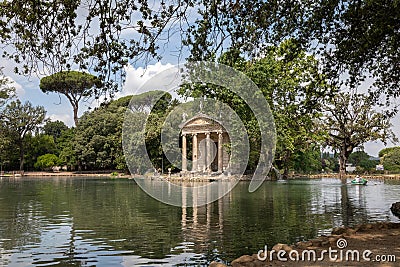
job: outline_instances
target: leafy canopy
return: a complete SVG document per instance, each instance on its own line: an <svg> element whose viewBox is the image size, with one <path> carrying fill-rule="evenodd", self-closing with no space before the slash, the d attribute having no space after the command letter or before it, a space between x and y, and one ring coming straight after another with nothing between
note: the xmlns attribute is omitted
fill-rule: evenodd
<svg viewBox="0 0 400 267"><path fill-rule="evenodd" d="M388 140L397 140L391 128L390 119L384 111L378 109L374 102L370 97L361 94L340 92L336 95L326 107L326 112L322 118L321 123L327 134L326 143L327 145L340 152L340 171L343 175L345 171L345 165L354 149L364 144L365 142L379 140L385 142Z"/></svg>
<svg viewBox="0 0 400 267"><path fill-rule="evenodd" d="M59 158L56 155L52 154L46 154L38 157L36 162L33 166L37 169L44 170L50 169L50 168L58 165L60 161L59 162Z"/></svg>
<svg viewBox="0 0 400 267"><path fill-rule="evenodd" d="M124 67L141 59L148 63L151 58L160 59L165 53L165 45L174 40L181 49L187 47L193 60L212 59L232 49L250 57L263 55L265 47L279 44L283 41L295 37L299 42L301 48L315 54L319 54L324 61L324 70L332 80L339 80L340 74L347 73L352 87L358 86L358 82L369 75L375 80L374 86L390 95L399 96L400 73L398 69L399 62L400 22L400 5L398 0L375 1L371 0L352 1L344 0L324 0L302 1L295 0L277 1L251 0L234 1L210 0L188 0L184 1L170 0L153 3L152 1L113 0L29 1L16 0L14 1L2 1L0 5L0 41L9 46L4 51L5 55L20 64L16 71L29 74L46 70L51 73L74 68L96 73L100 80L111 83L105 86L112 91L116 89L112 83L119 80L115 74L124 74Z"/></svg>
<svg viewBox="0 0 400 267"><path fill-rule="evenodd" d="M40 106L35 107L28 101L22 104L20 100L16 100L8 104L1 114L1 127L9 138L18 145L19 150L20 164L20 170L23 170L24 165L25 147L24 141L27 135L36 132L41 124L42 124L46 121L45 117L46 113L44 107Z"/></svg>
<svg viewBox="0 0 400 267"><path fill-rule="evenodd" d="M91 96L92 91L94 86L99 87L101 86L101 82L95 76L85 72L73 71L63 71L44 77L40 81L40 89L45 93L52 92L56 92L77 97L86 97Z"/></svg>
<svg viewBox="0 0 400 267"><path fill-rule="evenodd" d="M51 75L44 77L40 80L40 89L45 93L53 92L56 93L60 93L66 96L73 108L74 117L75 125L78 125L78 114L79 102L84 99L91 97L94 93L95 88L99 88L102 84L100 80L95 76L85 72L73 71L62 71Z"/></svg>

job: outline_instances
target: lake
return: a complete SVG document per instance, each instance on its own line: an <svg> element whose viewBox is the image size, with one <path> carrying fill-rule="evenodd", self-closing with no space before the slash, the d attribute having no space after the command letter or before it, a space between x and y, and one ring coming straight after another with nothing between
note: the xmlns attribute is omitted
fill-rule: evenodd
<svg viewBox="0 0 400 267"><path fill-rule="evenodd" d="M368 186L343 184L337 179L312 179L266 182L254 193L248 193L248 182L240 182L228 195L208 205L196 208L184 208L171 206L161 203L144 193L134 180L85 177L63 178L0 178L0 266L157 266L203 266L214 260L229 262L242 255L256 253L266 245L271 246L277 243L291 243L330 233L333 227L344 225L351 226L360 223L380 221L400 222L398 218L391 214L390 207L392 203L400 200L400 181L370 181Z"/></svg>

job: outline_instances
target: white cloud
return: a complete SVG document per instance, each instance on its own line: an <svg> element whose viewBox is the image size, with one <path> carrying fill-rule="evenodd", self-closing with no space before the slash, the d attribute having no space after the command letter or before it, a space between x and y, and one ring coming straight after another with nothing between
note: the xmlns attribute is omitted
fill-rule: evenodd
<svg viewBox="0 0 400 267"><path fill-rule="evenodd" d="M160 61L155 64L148 65L146 68L141 67L135 68L131 65L129 65L125 68L126 74L126 79L124 84L122 90L115 94L114 99L118 99L125 96L139 94L147 91L154 90L158 90L156 89L162 90L162 88L155 87L150 89L146 87L147 88L141 87L148 81L156 75L168 69L173 69L174 65L169 63L163 65ZM103 103L106 96L101 95L98 100L89 101L87 107L93 108L97 107L102 103Z"/></svg>
<svg viewBox="0 0 400 267"><path fill-rule="evenodd" d="M130 65L126 68L126 80L124 85L122 91L117 94L116 98L132 94L137 94L142 93L141 86L146 82L157 74L165 70L172 68L174 65L168 63L164 65L160 62L155 63L157 64L152 65L148 65L146 69L142 68L143 67L135 68ZM159 88L153 88L156 89L161 89Z"/></svg>
<svg viewBox="0 0 400 267"><path fill-rule="evenodd" d="M56 120L63 121L68 127L74 126L74 122L71 115L67 114L54 114L54 113L49 116L49 117L51 121L58 121Z"/></svg>
<svg viewBox="0 0 400 267"><path fill-rule="evenodd" d="M23 96L24 94L25 96L25 91L22 86L11 77L10 76L6 76L6 78L8 78L10 82L10 86L14 87L16 90L16 95L19 97Z"/></svg>

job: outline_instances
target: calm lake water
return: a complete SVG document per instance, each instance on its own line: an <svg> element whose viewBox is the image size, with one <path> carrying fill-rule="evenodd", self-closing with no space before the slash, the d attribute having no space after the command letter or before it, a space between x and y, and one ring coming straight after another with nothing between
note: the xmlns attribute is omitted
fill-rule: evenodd
<svg viewBox="0 0 400 267"><path fill-rule="evenodd" d="M214 260L229 262L242 255L255 253L266 245L270 246L277 243L290 243L328 233L337 226L377 221L399 221L389 210L392 203L400 200L400 182L371 181L369 186L342 185L338 179L306 180L294 180L286 182L266 182L254 193L247 193L249 183L240 182L229 195L207 206L185 209L162 204L144 193L133 180L121 179L81 178L0 178L0 266L157 266L203 266Z"/></svg>

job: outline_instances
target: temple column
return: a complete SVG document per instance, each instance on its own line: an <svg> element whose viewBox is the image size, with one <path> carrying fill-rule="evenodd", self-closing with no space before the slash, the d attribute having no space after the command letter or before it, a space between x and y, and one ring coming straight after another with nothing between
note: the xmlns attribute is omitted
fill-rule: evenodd
<svg viewBox="0 0 400 267"><path fill-rule="evenodd" d="M211 152L210 149L211 141L210 136L210 132L206 132L206 150L205 161L206 171L210 171L211 169L210 163L211 165L210 156Z"/></svg>
<svg viewBox="0 0 400 267"><path fill-rule="evenodd" d="M218 172L222 172L223 170L223 148L222 150L223 137L222 132L219 132L218 135Z"/></svg>
<svg viewBox="0 0 400 267"><path fill-rule="evenodd" d="M198 167L197 160L198 162L198 148L197 137L197 133L193 134L193 138L192 141L193 145L192 154L192 171L197 171Z"/></svg>
<svg viewBox="0 0 400 267"><path fill-rule="evenodd" d="M186 134L182 134L182 171L187 171L187 149Z"/></svg>

